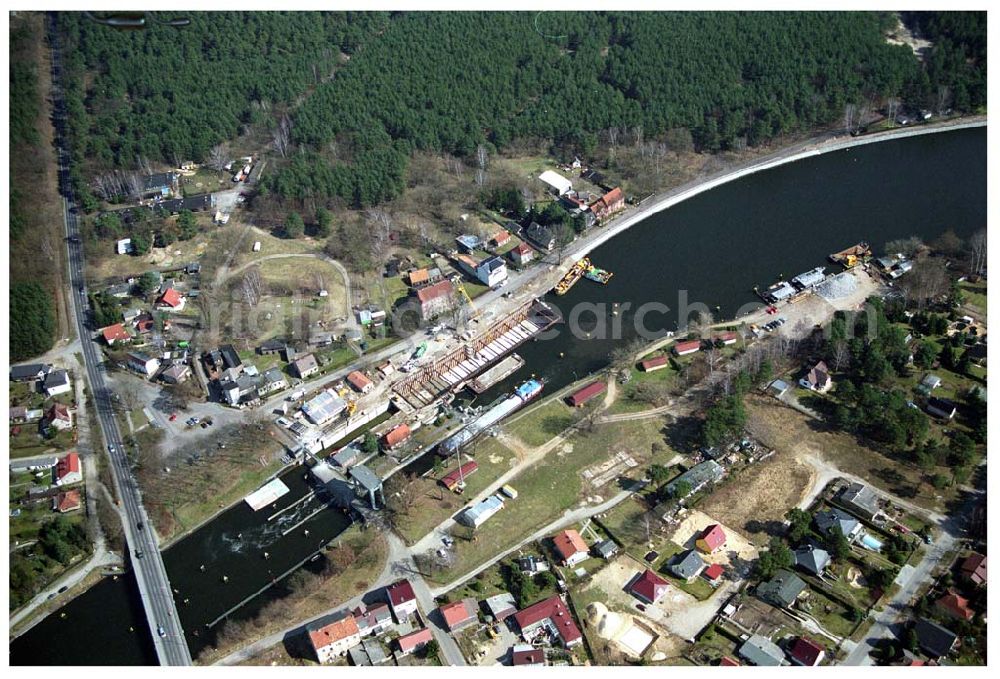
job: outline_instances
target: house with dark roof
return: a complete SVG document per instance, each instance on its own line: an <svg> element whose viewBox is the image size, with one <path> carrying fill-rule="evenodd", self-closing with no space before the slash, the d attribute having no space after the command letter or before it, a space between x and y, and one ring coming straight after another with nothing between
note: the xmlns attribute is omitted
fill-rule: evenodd
<svg viewBox="0 0 1000 679"><path fill-rule="evenodd" d="M987 582L987 556L976 553L972 553L961 563L961 574L973 584L979 586L984 586Z"/></svg>
<svg viewBox="0 0 1000 679"><path fill-rule="evenodd" d="M595 555L606 560L609 560L619 553L619 547L614 540L608 539L594 545L593 550Z"/></svg>
<svg viewBox="0 0 1000 679"><path fill-rule="evenodd" d="M654 604L665 595L669 587L668 581L657 575L651 570L647 568L644 572L636 576L628 586L627 591L640 600L648 604Z"/></svg>
<svg viewBox="0 0 1000 679"><path fill-rule="evenodd" d="M512 646L510 650L512 666L533 666L537 667L545 665L545 652L543 648L537 648L529 644L520 644Z"/></svg>
<svg viewBox="0 0 1000 679"><path fill-rule="evenodd" d="M415 594L411 585L408 580L401 580L390 585L385 588L386 597L398 622L401 622L417 612L417 602Z"/></svg>
<svg viewBox="0 0 1000 679"><path fill-rule="evenodd" d="M362 636L369 635L377 636L382 634L392 628L393 624L392 614L389 606L385 603L380 603L372 606L368 606L363 603L352 611L360 632Z"/></svg>
<svg viewBox="0 0 1000 679"><path fill-rule="evenodd" d="M825 657L825 650L823 646L805 637L798 637L789 649L789 655L793 664L801 666L819 666Z"/></svg>
<svg viewBox="0 0 1000 679"><path fill-rule="evenodd" d="M953 418L957 411L957 406L952 400L935 397L930 397L927 401L927 410L929 414L949 420Z"/></svg>
<svg viewBox="0 0 1000 679"><path fill-rule="evenodd" d="M831 560L829 553L825 550L810 544L798 549L794 552L795 564L796 566L813 575L820 576L829 564Z"/></svg>
<svg viewBox="0 0 1000 679"><path fill-rule="evenodd" d="M556 246L556 240L551 229L535 222L531 222L525 231L525 236L539 248L545 251L550 251Z"/></svg>
<svg viewBox="0 0 1000 679"><path fill-rule="evenodd" d="M670 572L679 578L688 582L692 581L705 569L706 565L700 555L694 550L689 550L675 557L674 563L668 567Z"/></svg>
<svg viewBox="0 0 1000 679"><path fill-rule="evenodd" d="M819 531L825 535L830 535L835 528L839 528L842 534L850 541L855 540L863 529L862 524L854 517L839 509L823 510L815 514L814 521Z"/></svg>
<svg viewBox="0 0 1000 679"><path fill-rule="evenodd" d="M545 633L556 636L565 647L569 648L582 642L582 635L565 604L559 596L555 595L549 598L530 606L515 614L514 618L523 637L529 643L538 636Z"/></svg>
<svg viewBox="0 0 1000 679"><path fill-rule="evenodd" d="M666 484L665 489L666 495L672 497L679 484L684 481L690 486L689 494L696 493L708 484L719 481L725 474L725 469L714 460L706 460L695 465Z"/></svg>
<svg viewBox="0 0 1000 679"><path fill-rule="evenodd" d="M820 393L824 393L829 390L832 385L828 367L824 361L818 361L807 373L804 377L800 379L800 385L806 388Z"/></svg>
<svg viewBox="0 0 1000 679"><path fill-rule="evenodd" d="M957 635L946 628L929 620L921 618L914 625L913 629L916 634L919 646L926 653L933 658L939 658L948 655L958 647L959 639Z"/></svg>
<svg viewBox="0 0 1000 679"><path fill-rule="evenodd" d="M51 366L47 364L25 364L12 366L10 370L10 381L23 382L44 379L47 374L51 371Z"/></svg>
<svg viewBox="0 0 1000 679"><path fill-rule="evenodd" d="M284 350L286 346L286 341L279 339L270 339L262 343L258 346L257 351L260 355L266 355L277 354Z"/></svg>
<svg viewBox="0 0 1000 679"><path fill-rule="evenodd" d="M71 392L71 382L67 370L52 370L46 376L42 388L45 394L49 397L66 393Z"/></svg>
<svg viewBox="0 0 1000 679"><path fill-rule="evenodd" d="M758 634L753 634L738 648L738 654L753 665L760 666L778 666L787 665L784 652L773 642L767 638Z"/></svg>
<svg viewBox="0 0 1000 679"><path fill-rule="evenodd" d="M759 584L756 591L758 598L779 608L788 608L792 606L807 586L800 578L790 571L781 568L772 579L764 583Z"/></svg>
<svg viewBox="0 0 1000 679"><path fill-rule="evenodd" d="M516 602L512 594L508 592L503 592L484 599L484 605L494 620L501 621L516 613Z"/></svg>
<svg viewBox="0 0 1000 679"><path fill-rule="evenodd" d="M852 482L840 491L837 497L838 502L852 512L866 520L872 521L879 512L879 499L876 493L869 486L856 482Z"/></svg>
<svg viewBox="0 0 1000 679"><path fill-rule="evenodd" d="M726 535L721 525L717 524L712 524L705 528L696 540L696 547L702 552L706 554L710 554L715 552L724 547L726 543Z"/></svg>
<svg viewBox="0 0 1000 679"><path fill-rule="evenodd" d="M349 649L348 656L353 666L374 666L379 665L387 661L388 657L380 642L374 639L363 639L360 644L356 645Z"/></svg>

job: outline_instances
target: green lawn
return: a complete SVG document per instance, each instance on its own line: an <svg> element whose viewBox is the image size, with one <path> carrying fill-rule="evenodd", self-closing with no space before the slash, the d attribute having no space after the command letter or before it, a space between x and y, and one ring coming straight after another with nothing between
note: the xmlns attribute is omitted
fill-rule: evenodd
<svg viewBox="0 0 1000 679"><path fill-rule="evenodd" d="M986 321L988 304L987 299L987 284L964 282L958 285L964 293L966 304L975 308L982 316L984 322Z"/></svg>
<svg viewBox="0 0 1000 679"><path fill-rule="evenodd" d="M847 609L841 604L831 599L814 588L810 588L808 596L799 600L798 607L815 618L823 628L832 634L844 637L849 636L856 623L846 617Z"/></svg>
<svg viewBox="0 0 1000 679"><path fill-rule="evenodd" d="M638 459L647 457L651 439L663 440L656 427L642 421L598 426L592 433L574 435L566 442L567 446L550 452L543 461L515 477L510 483L518 490L519 498L512 501L478 530L473 541L459 539L455 544L456 560L450 568L433 576L436 581L444 583L470 570L493 555L505 551L577 504L583 488L581 473L584 468L605 460L615 452L625 450ZM600 492L605 499L618 490L610 485Z"/></svg>
<svg viewBox="0 0 1000 679"><path fill-rule="evenodd" d="M631 378L628 383L618 385L617 398L608 410L610 414L637 412L654 408L654 404L643 400L639 394L644 385L655 385L660 388L670 389L679 375L672 366L668 366L652 372L645 372L634 366L630 369L631 373ZM655 352L643 358L647 359L662 354L662 352Z"/></svg>
<svg viewBox="0 0 1000 679"><path fill-rule="evenodd" d="M10 448L9 452L12 459L40 455L48 453L57 454L71 448L75 445L74 430L60 431L51 439L43 439L38 433L38 422L34 422L20 425L21 430L18 435L9 437Z"/></svg>
<svg viewBox="0 0 1000 679"><path fill-rule="evenodd" d="M417 499L404 517L398 519L397 532L409 545L415 542L459 510L509 469L514 459L514 453L495 440L487 438L478 443L469 453L479 466L478 470L466 479L466 489L460 496L439 485L438 479L457 467L455 460L449 460L441 466L441 472L412 481L411 492L416 493ZM463 463L469 461L463 454ZM508 507L512 504L517 500L508 502Z"/></svg>
<svg viewBox="0 0 1000 679"><path fill-rule="evenodd" d="M538 406L511 420L507 427L508 431L529 446L539 446L547 442L573 424L575 418L572 409L563 403L560 398Z"/></svg>

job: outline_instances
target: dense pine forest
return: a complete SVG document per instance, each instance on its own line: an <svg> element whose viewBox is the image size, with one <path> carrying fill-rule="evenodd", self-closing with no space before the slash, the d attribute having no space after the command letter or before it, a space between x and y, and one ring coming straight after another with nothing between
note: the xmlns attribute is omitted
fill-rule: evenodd
<svg viewBox="0 0 1000 679"><path fill-rule="evenodd" d="M285 199L333 199L358 208L391 199L404 189L408 158L415 148L469 157L481 143L500 151L518 138L544 139L585 154L597 144L601 130L640 127L649 139L682 128L703 152L759 144L780 135L837 121L847 104L877 106L890 96L913 108L933 108L945 86L957 109L972 110L985 106L985 15L981 13L916 13L906 18L936 44L925 65L905 45L889 45L883 34L896 20L885 13L415 13L391 14L197 13L186 28L155 27L141 32L115 32L75 14L61 16L73 88L71 102L78 156L95 168L134 167L138 158L169 163L203 159L214 144L237 135L248 124L274 125L289 112L294 159L272 175L269 188ZM77 188L87 188L80 174Z"/></svg>

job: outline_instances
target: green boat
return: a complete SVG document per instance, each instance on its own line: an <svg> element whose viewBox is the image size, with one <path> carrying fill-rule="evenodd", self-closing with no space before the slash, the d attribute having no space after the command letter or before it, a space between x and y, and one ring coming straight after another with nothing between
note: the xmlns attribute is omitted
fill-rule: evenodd
<svg viewBox="0 0 1000 679"><path fill-rule="evenodd" d="M612 273L600 268L593 266L589 266L584 273L584 277L589 280L603 284L607 284L613 275Z"/></svg>
<svg viewBox="0 0 1000 679"><path fill-rule="evenodd" d="M413 358L418 359L422 357L425 353L427 349L427 341L423 341L418 347L414 353Z"/></svg>

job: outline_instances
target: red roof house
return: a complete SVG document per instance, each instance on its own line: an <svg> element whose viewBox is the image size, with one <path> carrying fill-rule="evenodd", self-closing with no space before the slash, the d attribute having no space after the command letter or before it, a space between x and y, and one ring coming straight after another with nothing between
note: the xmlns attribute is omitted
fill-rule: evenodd
<svg viewBox="0 0 1000 679"><path fill-rule="evenodd" d="M727 331L715 335L715 340L719 342L724 345L728 345L735 344L738 339L738 333L734 331Z"/></svg>
<svg viewBox="0 0 1000 679"><path fill-rule="evenodd" d="M432 632L428 627L399 637L397 640L400 652L404 654L408 654L422 647L434 638Z"/></svg>
<svg viewBox="0 0 1000 679"><path fill-rule="evenodd" d="M723 656L719 662L719 666L740 666L742 664L728 656Z"/></svg>
<svg viewBox="0 0 1000 679"><path fill-rule="evenodd" d="M533 249L527 244L522 242L510 251L510 255L516 264L522 265L532 260L534 255Z"/></svg>
<svg viewBox="0 0 1000 679"><path fill-rule="evenodd" d="M643 573L636 578L631 584L628 591L634 596L647 603L651 604L655 603L666 594L670 583L656 574L651 570L647 568Z"/></svg>
<svg viewBox="0 0 1000 679"><path fill-rule="evenodd" d="M477 621L476 605L474 600L470 599L464 599L464 600L443 605L438 610L448 630L453 632L463 628Z"/></svg>
<svg viewBox="0 0 1000 679"><path fill-rule="evenodd" d="M565 647L574 646L582 641L582 635L572 618L566 606L559 596L552 596L525 609L515 614L514 618L526 641L532 639L544 629L557 634Z"/></svg>
<svg viewBox="0 0 1000 679"><path fill-rule="evenodd" d="M593 398L603 393L606 389L606 384L601 381L595 381L583 387L570 395L567 399L568 403L574 407L580 407Z"/></svg>
<svg viewBox="0 0 1000 679"><path fill-rule="evenodd" d="M57 485L63 485L75 483L82 481L82 475L79 455L75 452L70 452L57 462L55 473Z"/></svg>
<svg viewBox="0 0 1000 679"><path fill-rule="evenodd" d="M699 351L701 346L701 340L691 340L689 341L684 341L676 343L673 347L674 353L678 356L682 356L694 353Z"/></svg>
<svg viewBox="0 0 1000 679"><path fill-rule="evenodd" d="M82 505L81 496L79 490L70 490L68 491L59 493L53 500L53 510L63 513L80 509Z"/></svg>
<svg viewBox="0 0 1000 679"><path fill-rule="evenodd" d="M386 587L386 595L397 621L401 621L417 611L417 603L415 594L411 585L408 580L401 580Z"/></svg>
<svg viewBox="0 0 1000 679"><path fill-rule="evenodd" d="M184 300L181 294L174 288L168 288L161 296L158 303L171 308L178 309L184 306Z"/></svg>
<svg viewBox="0 0 1000 679"><path fill-rule="evenodd" d="M392 429L385 435L384 440L386 447L390 449L402 444L410 438L411 434L410 428L405 423L398 425Z"/></svg>
<svg viewBox="0 0 1000 679"><path fill-rule="evenodd" d="M553 544L555 550L560 557L564 565L570 566L587 559L589 548L585 541L583 540L578 531L570 529L562 532L553 537Z"/></svg>
<svg viewBox="0 0 1000 679"><path fill-rule="evenodd" d="M987 581L987 556L976 553L973 553L962 562L961 569L962 574L973 583L979 586L985 585Z"/></svg>
<svg viewBox="0 0 1000 679"><path fill-rule="evenodd" d="M490 238L490 243L496 247L500 247L506 244L510 241L511 237L510 233L507 231L502 229Z"/></svg>
<svg viewBox="0 0 1000 679"><path fill-rule="evenodd" d="M373 388L374 384L369 378L359 371L355 370L348 374L346 379L356 390L362 393L368 393Z"/></svg>
<svg viewBox="0 0 1000 679"><path fill-rule="evenodd" d="M720 583L721 579L724 574L724 567L720 564L714 563L709 565L706 569L702 571L701 576L714 586L716 586Z"/></svg>
<svg viewBox="0 0 1000 679"><path fill-rule="evenodd" d="M958 619L971 620L975 614L973 610L969 607L967 599L959 595L953 590L949 590L949 592L936 601L936 606L940 611L953 618Z"/></svg>
<svg viewBox="0 0 1000 679"><path fill-rule="evenodd" d="M661 355L642 361L640 365L643 371L650 372L661 369L667 366L669 362L668 357Z"/></svg>
<svg viewBox="0 0 1000 679"><path fill-rule="evenodd" d="M597 219L603 219L624 208L625 202L625 198L621 189L616 187L597 200L590 204L590 208Z"/></svg>
<svg viewBox="0 0 1000 679"><path fill-rule="evenodd" d="M705 528L705 529L696 541L696 547L704 553L708 554L713 553L724 546L727 538L720 524L713 524Z"/></svg>
<svg viewBox="0 0 1000 679"><path fill-rule="evenodd" d="M825 656L825 650L822 646L811 640L804 637L798 637L789 651L789 655L794 664L802 666L816 666L820 664Z"/></svg>
<svg viewBox="0 0 1000 679"><path fill-rule="evenodd" d="M122 323L119 323L114 325L106 327L101 330L102 335L106 343L111 346L118 342L131 340L131 336L127 331Z"/></svg>

